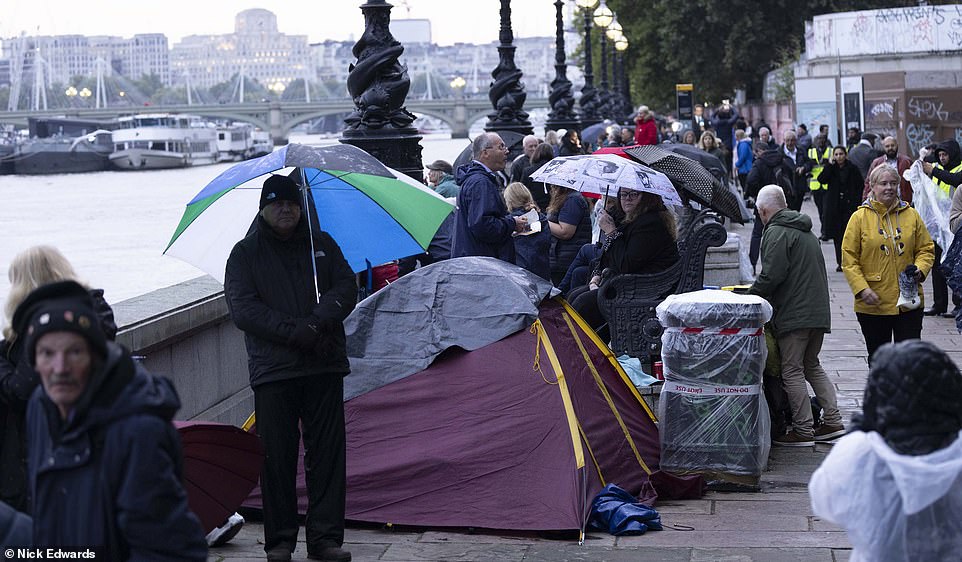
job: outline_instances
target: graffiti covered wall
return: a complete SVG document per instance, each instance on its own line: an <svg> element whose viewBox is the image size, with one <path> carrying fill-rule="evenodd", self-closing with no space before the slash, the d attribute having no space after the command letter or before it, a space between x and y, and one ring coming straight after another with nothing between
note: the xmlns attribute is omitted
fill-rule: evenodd
<svg viewBox="0 0 962 562"><path fill-rule="evenodd" d="M811 59L869 55L916 53L962 50L962 4L937 6L920 6L901 8L891 8L815 16L810 26L806 25L806 54Z"/></svg>

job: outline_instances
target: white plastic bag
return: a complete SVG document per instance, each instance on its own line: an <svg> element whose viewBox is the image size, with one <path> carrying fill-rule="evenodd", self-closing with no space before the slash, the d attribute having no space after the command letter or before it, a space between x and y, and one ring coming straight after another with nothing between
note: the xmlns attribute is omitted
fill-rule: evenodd
<svg viewBox="0 0 962 562"><path fill-rule="evenodd" d="M951 207L951 198L946 194L924 173L921 160L916 160L904 174L905 179L911 183L913 191L912 204L921 217L933 240L945 251L950 247L954 237L952 232L949 228L949 215ZM943 251L943 261L945 256Z"/></svg>

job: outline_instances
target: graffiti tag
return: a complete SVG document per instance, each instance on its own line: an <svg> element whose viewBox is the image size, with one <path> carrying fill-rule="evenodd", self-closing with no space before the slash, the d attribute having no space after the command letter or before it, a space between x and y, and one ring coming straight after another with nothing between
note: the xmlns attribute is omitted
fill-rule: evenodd
<svg viewBox="0 0 962 562"><path fill-rule="evenodd" d="M873 118L877 119L881 117L886 117L890 120L894 118L894 105L890 102L880 102L874 104L871 109L870 112Z"/></svg>
<svg viewBox="0 0 962 562"><path fill-rule="evenodd" d="M906 136L908 141L911 154L915 155L918 154L920 149L933 142L934 132L929 124L920 124L910 123L906 128Z"/></svg>
<svg viewBox="0 0 962 562"><path fill-rule="evenodd" d="M918 118L929 119L936 119L940 121L946 120L949 116L948 112L944 110L942 102L932 99L919 98L911 97L908 102L908 110L911 115Z"/></svg>

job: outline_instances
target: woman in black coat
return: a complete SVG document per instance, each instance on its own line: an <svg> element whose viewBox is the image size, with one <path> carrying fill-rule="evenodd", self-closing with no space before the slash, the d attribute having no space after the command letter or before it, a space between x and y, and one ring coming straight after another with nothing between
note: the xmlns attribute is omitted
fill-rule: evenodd
<svg viewBox="0 0 962 562"><path fill-rule="evenodd" d="M606 236L599 264L592 273L588 285L571 290L567 298L574 308L596 331L603 340L607 341L609 337L604 319L598 307L597 293L603 274L642 274L662 271L674 265L679 259L676 222L673 212L666 207L660 196L650 193L626 189L621 189L618 197L610 201L599 215L599 225Z"/></svg>
<svg viewBox="0 0 962 562"><path fill-rule="evenodd" d="M837 146L833 151L833 158L831 163L825 166L817 179L821 183L827 185L823 211L824 232L826 236L833 239L837 264L836 271L841 271L841 248L843 235L850 217L860 204L864 184L864 180L858 168L848 160L847 153L843 146Z"/></svg>

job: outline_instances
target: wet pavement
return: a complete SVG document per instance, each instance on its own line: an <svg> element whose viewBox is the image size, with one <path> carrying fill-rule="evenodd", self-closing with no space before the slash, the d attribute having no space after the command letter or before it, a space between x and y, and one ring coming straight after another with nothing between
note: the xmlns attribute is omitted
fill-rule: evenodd
<svg viewBox="0 0 962 562"><path fill-rule="evenodd" d="M598 561L729 562L848 561L851 547L843 530L812 515L807 488L808 479L832 445L820 444L810 448L772 448L768 469L760 479L761 492L710 492L699 500L659 502L655 507L660 513L666 530L633 537L616 537L591 531L581 546L574 540L554 539L526 533L454 531L431 529L348 527L344 547L352 552L354 561L461 561L470 562L493 561ZM821 244L829 276L833 329L825 338L821 355L822 365L835 383L839 406L845 424L860 407L867 370L865 346L853 310L853 298L842 273L835 272L834 251L831 242ZM251 522L229 544L210 551L210 561L264 560L262 525ZM958 364L962 364L962 338L951 319L925 317L922 337L946 350ZM752 228L735 226L733 230L747 243ZM306 559L305 543L300 542L293 559ZM803 210L811 216L815 214L814 204L807 202ZM931 284L927 281L925 295L931 298Z"/></svg>

